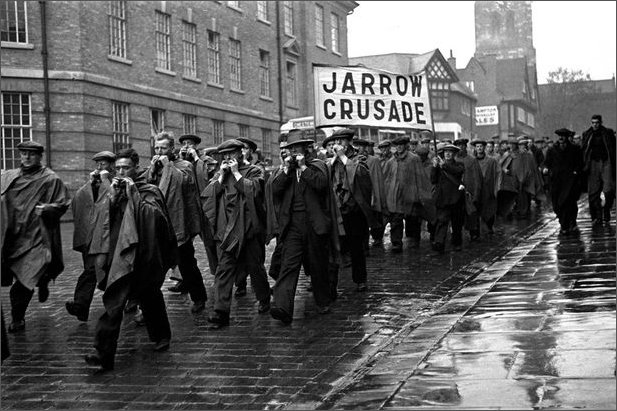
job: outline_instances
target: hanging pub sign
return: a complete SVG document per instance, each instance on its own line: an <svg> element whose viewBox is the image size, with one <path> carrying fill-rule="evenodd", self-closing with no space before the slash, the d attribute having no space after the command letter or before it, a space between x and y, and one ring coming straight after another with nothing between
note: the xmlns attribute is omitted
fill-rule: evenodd
<svg viewBox="0 0 617 411"><path fill-rule="evenodd" d="M429 89L424 72L416 74L395 74L384 71L354 66L331 66L313 64L314 82L315 126L350 126L357 125L387 128L409 128L425 130L432 130L432 118L429 100Z"/></svg>

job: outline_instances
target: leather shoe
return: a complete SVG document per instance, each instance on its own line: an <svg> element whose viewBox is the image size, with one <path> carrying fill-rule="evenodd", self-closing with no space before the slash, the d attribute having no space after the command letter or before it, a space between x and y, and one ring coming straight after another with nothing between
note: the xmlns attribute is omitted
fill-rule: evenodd
<svg viewBox="0 0 617 411"><path fill-rule="evenodd" d="M207 320L210 324L209 329L219 329L228 326L230 322L229 317L229 313L220 311L215 311L214 314L210 315Z"/></svg>
<svg viewBox="0 0 617 411"><path fill-rule="evenodd" d="M258 313L265 313L269 311L270 311L271 305L269 300L264 300L266 301L260 301L258 307Z"/></svg>
<svg viewBox="0 0 617 411"><path fill-rule="evenodd" d="M95 354L93 355L85 355L85 358L84 356L85 361L88 365L93 366L100 367L100 369L105 371L114 369L114 366L112 362L107 361L103 361L99 355Z"/></svg>
<svg viewBox="0 0 617 411"><path fill-rule="evenodd" d="M46 302L49 296L49 291L48 284L46 283L38 286L38 298L39 302L43 303Z"/></svg>
<svg viewBox="0 0 617 411"><path fill-rule="evenodd" d="M270 313L273 318L281 321L285 324L290 324L293 320L293 318L286 312L282 309L277 307L273 307L270 309Z"/></svg>
<svg viewBox="0 0 617 411"><path fill-rule="evenodd" d="M188 293L188 290L183 281L178 281L176 284L168 288L169 291L179 293L184 294Z"/></svg>
<svg viewBox="0 0 617 411"><path fill-rule="evenodd" d="M193 304L191 307L191 313L198 313L204 310L205 308L205 302L204 300L200 300L193 303Z"/></svg>
<svg viewBox="0 0 617 411"><path fill-rule="evenodd" d="M240 297L245 296L247 295L247 291L246 287L238 287L235 292L234 294L236 297Z"/></svg>
<svg viewBox="0 0 617 411"><path fill-rule="evenodd" d="M74 301L67 301L65 304L66 309L68 313L74 316L76 316L79 321L84 321L84 322L88 321L88 311L80 310L77 305Z"/></svg>
<svg viewBox="0 0 617 411"><path fill-rule="evenodd" d="M166 338L164 338L155 344L154 349L155 352L160 352L167 351L170 347L170 340Z"/></svg>
<svg viewBox="0 0 617 411"><path fill-rule="evenodd" d="M13 333L23 331L25 330L25 320L21 320L19 321L13 321L8 327L8 331L9 333Z"/></svg>

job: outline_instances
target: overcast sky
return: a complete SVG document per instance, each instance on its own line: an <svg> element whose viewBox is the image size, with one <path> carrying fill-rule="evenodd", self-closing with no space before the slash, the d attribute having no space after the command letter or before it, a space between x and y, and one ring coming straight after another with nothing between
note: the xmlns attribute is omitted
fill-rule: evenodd
<svg viewBox="0 0 617 411"><path fill-rule="evenodd" d="M452 49L458 68L464 68L475 51L474 1L358 1L359 5L348 18L348 53L350 57L398 52L403 53L423 53L438 48L447 59ZM616 71L616 1L533 1L532 6L533 28L533 43L536 50L538 79L540 84L546 83L548 72L560 67L586 72L595 80L611 78Z"/></svg>

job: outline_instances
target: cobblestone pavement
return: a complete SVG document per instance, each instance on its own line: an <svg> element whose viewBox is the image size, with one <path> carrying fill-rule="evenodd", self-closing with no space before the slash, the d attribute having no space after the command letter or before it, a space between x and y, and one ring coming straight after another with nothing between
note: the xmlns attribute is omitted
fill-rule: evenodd
<svg viewBox="0 0 617 411"><path fill-rule="evenodd" d="M359 409L407 409L416 407L446 409L527 409L560 408L616 409L616 318L615 283L616 245L614 228L592 227L586 207L579 215L580 236L561 236L557 221L552 221L496 262L485 269L419 327L399 333L392 345L384 347L349 381L335 389L319 404L303 404L312 408Z"/></svg>
<svg viewBox="0 0 617 411"><path fill-rule="evenodd" d="M163 288L173 332L171 350L155 354L144 327L137 327L130 314L126 316L120 336L115 371L96 375L84 363L83 356L91 351L96 320L103 311L100 291L96 291L89 322L80 322L65 312L64 301L71 299L76 280L81 271L81 255L70 250L72 224L63 225L66 269L51 286L51 295L47 303L39 303L34 297L26 317L26 332L9 335L11 357L3 363L1 373L2 409L263 409L325 407L331 405L343 388L352 385L365 374L365 370L412 330L442 320L432 315L440 309L451 309L443 304L492 262L497 261L517 245L526 244L534 233L543 227L554 227L554 214L535 210L530 220L502 222L492 239L470 245L466 234L463 251L434 256L429 249L428 239L424 238L419 249L410 249L405 241L403 254L391 254L388 240L382 248L371 248L368 259L369 289L367 293L356 293L348 265L341 271L338 298L330 315L319 315L302 273L298 288L293 325L285 326L268 315L257 313L257 304L252 294L233 300L230 327L219 331L208 330L206 323L207 311L196 315L191 314L188 296L171 293L166 289L174 283L168 279ZM202 244L197 241L197 257L209 292L213 287ZM3 315L9 320L8 288L2 288ZM472 289L486 283L480 281L469 284Z"/></svg>

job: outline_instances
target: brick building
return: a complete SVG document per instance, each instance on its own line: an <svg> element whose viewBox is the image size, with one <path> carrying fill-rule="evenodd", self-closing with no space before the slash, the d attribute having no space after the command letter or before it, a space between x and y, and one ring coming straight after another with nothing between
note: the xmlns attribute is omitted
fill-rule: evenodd
<svg viewBox="0 0 617 411"><path fill-rule="evenodd" d="M538 88L536 64L536 53L533 42L531 1L475 1L475 26L476 48L474 55L465 67L456 71L460 80L477 95L477 111L496 112L498 116L476 117L476 132L480 138L489 139L493 136L507 137L508 134L537 136L536 120L539 109Z"/></svg>
<svg viewBox="0 0 617 411"><path fill-rule="evenodd" d="M473 138L475 126L473 118L476 96L470 89L460 82L455 70L450 65L456 61L447 61L438 49L422 54L394 53L379 55L355 57L349 59L351 64L361 64L367 67L403 74L413 74L425 71L430 93L431 109L436 137L442 139ZM375 141L379 138L378 130L365 128L360 130L359 134L365 138ZM409 135L417 137L417 131L410 131Z"/></svg>
<svg viewBox="0 0 617 411"><path fill-rule="evenodd" d="M151 156L152 135L163 128L176 134L195 133L202 137L202 146L213 146L233 136L245 136L255 141L267 157L276 150L279 126L289 119L312 114L312 63L347 65L347 16L358 4L353 1L172 1L44 1L5 1L0 4L2 52L2 170L19 166L19 160L15 145L23 140L32 139L46 145L46 161L73 190L81 185L92 164L90 160L93 153L131 146L139 152L144 163Z"/></svg>

